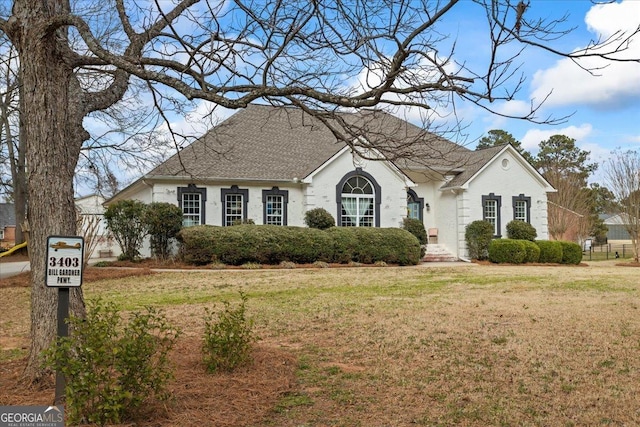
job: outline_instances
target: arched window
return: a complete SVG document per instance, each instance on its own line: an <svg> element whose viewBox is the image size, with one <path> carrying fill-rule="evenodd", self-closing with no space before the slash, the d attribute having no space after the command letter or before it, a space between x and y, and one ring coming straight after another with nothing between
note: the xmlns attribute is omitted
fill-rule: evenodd
<svg viewBox="0 0 640 427"><path fill-rule="evenodd" d="M355 168L357 170L347 173L340 181L336 187L337 217L337 226L351 226L360 227L364 226L373 227L380 227L380 221L381 188L372 176L360 168Z"/></svg>

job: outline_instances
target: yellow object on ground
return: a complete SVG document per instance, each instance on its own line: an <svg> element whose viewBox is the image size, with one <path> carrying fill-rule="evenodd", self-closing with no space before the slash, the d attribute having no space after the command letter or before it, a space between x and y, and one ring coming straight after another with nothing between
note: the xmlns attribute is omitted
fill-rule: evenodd
<svg viewBox="0 0 640 427"><path fill-rule="evenodd" d="M0 253L0 257L7 256L18 250L23 248L27 246L27 242L23 242L23 243L17 245L13 247L7 251Z"/></svg>

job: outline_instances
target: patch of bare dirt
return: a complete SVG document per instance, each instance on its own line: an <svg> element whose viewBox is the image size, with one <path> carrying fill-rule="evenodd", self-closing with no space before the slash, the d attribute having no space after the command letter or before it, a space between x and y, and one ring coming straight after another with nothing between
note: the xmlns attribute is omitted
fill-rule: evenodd
<svg viewBox="0 0 640 427"><path fill-rule="evenodd" d="M159 402L149 405L140 415L140 419L132 420L122 426L202 426L234 427L258 425L268 417L279 399L284 395L294 389L296 382L296 361L294 356L279 349L257 345L253 353L253 362L248 366L231 373L217 374L208 374L201 360L200 341L195 338L184 338L179 340L172 359L175 364L175 379L170 387L171 397L168 402ZM36 387L25 387L20 378L24 365L24 360L0 363L0 401L4 405L47 405L53 403L55 392L53 380L44 386Z"/></svg>
<svg viewBox="0 0 640 427"><path fill-rule="evenodd" d="M622 263L618 263L614 264L617 266L626 267L640 267L640 262L623 262Z"/></svg>
<svg viewBox="0 0 640 427"><path fill-rule="evenodd" d="M154 274L154 273L151 269L146 267L142 268L129 268L125 269L121 268L97 267L89 267L83 271L83 282L89 282L107 279L113 279L136 276L142 276ZM28 287L30 284L31 272L25 272L17 275L2 279L0 282L0 288L21 287Z"/></svg>

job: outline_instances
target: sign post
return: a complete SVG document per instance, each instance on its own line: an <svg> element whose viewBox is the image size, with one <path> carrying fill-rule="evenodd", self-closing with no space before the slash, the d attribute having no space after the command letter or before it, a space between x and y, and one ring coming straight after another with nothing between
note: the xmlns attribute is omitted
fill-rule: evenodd
<svg viewBox="0 0 640 427"><path fill-rule="evenodd" d="M69 288L82 286L84 255L84 239L80 236L48 236L47 244L45 282L46 286L58 288L57 326L59 338L68 336L68 327L66 320L69 314ZM58 371L56 377L55 404L60 404L64 398L66 382L64 376Z"/></svg>

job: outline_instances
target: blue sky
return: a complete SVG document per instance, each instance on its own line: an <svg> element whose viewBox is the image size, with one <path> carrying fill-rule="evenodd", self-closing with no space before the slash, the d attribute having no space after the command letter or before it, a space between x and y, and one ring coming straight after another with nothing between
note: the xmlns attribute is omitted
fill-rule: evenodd
<svg viewBox="0 0 640 427"><path fill-rule="evenodd" d="M529 151L535 155L539 143L556 134L562 134L575 139L578 147L591 152L591 160L601 164L613 149L640 149L640 63L613 63L598 71L598 76L591 75L569 60L534 48L528 48L517 59L522 65L525 81L515 100L508 102L496 102L493 106L496 110L517 115L527 112L532 99L540 99L549 96L539 113L540 117L552 116L556 118L569 116L563 124L544 125L493 115L475 106L462 103L456 105L457 114L465 126L464 135L455 141L462 141L470 148L475 148L476 141L492 129L500 129L510 132ZM594 5L590 0L530 0L530 5L526 12L527 18L536 17L551 19L567 15L568 19L563 28L576 28L571 33L553 42L553 47L568 52L585 47L589 41L607 37L615 31L635 29L640 23L640 0L621 0L611 4ZM437 29L450 36L449 41L439 46L446 55L446 43L456 40L456 48L453 60L469 63L486 62L489 45L486 41L488 34L483 9L469 0L461 0ZM197 110L189 116L173 118L173 128L192 135L201 135L218 122L234 112L218 108L210 116L211 106L200 101ZM640 59L640 36L636 38L625 55ZM590 67L601 67L601 63L591 60L583 65ZM597 182L601 181L597 172L591 180ZM129 181L140 175L129 175ZM412 112L403 112L408 117L412 117Z"/></svg>
<svg viewBox="0 0 640 427"><path fill-rule="evenodd" d="M568 60L546 53L529 49L523 54L525 75L527 79L518 100L498 106L505 111L518 111L527 106L531 98L539 99L547 94L552 93L540 113L544 116L550 114L556 117L570 116L565 123L552 126L500 118L471 108L466 118L470 124L468 130L470 138L479 138L491 129L504 129L521 141L526 149L535 154L539 143L555 134L563 134L575 139L580 148L591 152L592 161L602 162L614 148L631 149L640 149L640 63L617 63L599 71L600 76L592 76ZM570 16L566 26L577 28L554 45L570 51L583 47L590 40L608 36L615 30L635 28L640 24L640 0L630 0L604 5L595 5L586 0L531 0L529 14L559 16L565 12ZM636 37L628 52L629 57L640 58L640 37ZM473 26L474 17L468 14L464 16L466 25ZM588 65L599 66L598 62L592 61Z"/></svg>

